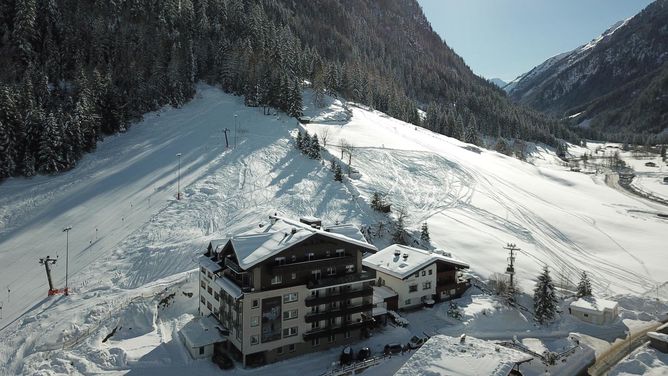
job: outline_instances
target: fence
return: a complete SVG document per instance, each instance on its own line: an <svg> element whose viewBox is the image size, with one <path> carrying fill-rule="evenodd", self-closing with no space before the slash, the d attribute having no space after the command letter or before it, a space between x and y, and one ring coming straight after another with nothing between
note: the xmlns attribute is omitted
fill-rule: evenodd
<svg viewBox="0 0 668 376"><path fill-rule="evenodd" d="M385 354L381 356L377 356L361 361L357 362L334 369L321 374L321 376L332 376L355 375L358 371L360 372L368 368L379 364L387 357Z"/></svg>

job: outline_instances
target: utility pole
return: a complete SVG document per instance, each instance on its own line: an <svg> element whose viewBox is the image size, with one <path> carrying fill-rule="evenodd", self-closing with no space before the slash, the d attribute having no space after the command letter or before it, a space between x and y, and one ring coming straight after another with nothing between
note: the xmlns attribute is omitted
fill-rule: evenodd
<svg viewBox="0 0 668 376"><path fill-rule="evenodd" d="M63 232L66 232L66 279L64 293L65 295L69 295L68 284L68 278L69 256L69 231L73 228L70 226L68 226L63 229ZM50 279L50 273L46 273L49 275L49 281ZM47 269L48 271L48 267L47 265Z"/></svg>
<svg viewBox="0 0 668 376"><path fill-rule="evenodd" d="M229 148L228 136L228 132L230 132L230 129L229 128L225 128L223 131L225 136L226 146L226 148Z"/></svg>
<svg viewBox="0 0 668 376"><path fill-rule="evenodd" d="M508 243L504 249L509 250L510 254L508 258L508 265L506 270L506 274L508 274L510 280L508 290L508 298L511 303L514 302L515 288L515 284L514 277L515 273L514 266L515 256L514 252L521 250L514 244Z"/></svg>
<svg viewBox="0 0 668 376"><path fill-rule="evenodd" d="M179 200L181 199L180 194L180 174L181 158L182 154L181 153L177 153L176 155L178 158L178 169L177 188L177 200Z"/></svg>
<svg viewBox="0 0 668 376"><path fill-rule="evenodd" d="M235 131L234 136L234 146L236 150L237 144L237 120L238 116L236 113L234 116Z"/></svg>

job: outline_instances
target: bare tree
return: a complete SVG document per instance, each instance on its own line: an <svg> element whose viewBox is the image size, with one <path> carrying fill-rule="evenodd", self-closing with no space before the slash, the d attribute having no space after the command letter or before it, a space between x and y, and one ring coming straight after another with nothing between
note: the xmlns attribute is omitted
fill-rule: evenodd
<svg viewBox="0 0 668 376"><path fill-rule="evenodd" d="M327 145L327 141L329 132L329 128L327 127L328 128L324 128L320 133L319 137L322 142L323 147L326 147Z"/></svg>
<svg viewBox="0 0 668 376"><path fill-rule="evenodd" d="M348 174L350 177L352 170L352 158L355 152L355 147L346 140L342 138L340 142L341 146L341 158L343 161L344 155L345 152L348 156Z"/></svg>

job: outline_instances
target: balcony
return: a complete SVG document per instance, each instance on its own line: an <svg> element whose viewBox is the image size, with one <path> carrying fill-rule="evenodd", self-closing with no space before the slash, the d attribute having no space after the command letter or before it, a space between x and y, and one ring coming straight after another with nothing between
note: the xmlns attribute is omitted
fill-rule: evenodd
<svg viewBox="0 0 668 376"><path fill-rule="evenodd" d="M352 273L339 276L333 277L322 278L318 280L312 280L308 282L307 287L309 289L320 289L334 286L366 281L374 280L376 276L375 270L368 271L364 271L356 273Z"/></svg>
<svg viewBox="0 0 668 376"><path fill-rule="evenodd" d="M240 268L240 266L229 257L225 257L224 265L233 271L238 274L244 273L245 271Z"/></svg>
<svg viewBox="0 0 668 376"><path fill-rule="evenodd" d="M308 307L324 304L331 303L331 302L373 295L373 286L366 286L361 289L353 290L348 289L341 291L338 293L321 296L310 296L305 299L305 305Z"/></svg>
<svg viewBox="0 0 668 376"><path fill-rule="evenodd" d="M288 262L281 264L275 264L271 266L272 270L284 272L293 272L308 269L323 269L329 266L346 265L355 263L355 258L349 254L345 254L341 256L334 256L296 262Z"/></svg>
<svg viewBox="0 0 668 376"><path fill-rule="evenodd" d="M360 321L356 322L346 322L340 325L336 326L331 326L320 328L315 328L311 330L304 333L303 336L304 341L308 341L317 338L325 337L336 334L343 333L348 331L365 327L373 323L373 318L365 318Z"/></svg>
<svg viewBox="0 0 668 376"><path fill-rule="evenodd" d="M366 311L370 311L374 308L372 303L363 303L361 304L348 306L344 305L339 308L335 309L329 309L322 312L312 313L306 314L304 320L308 323L312 323L312 322L330 319L336 317L341 317L350 314L358 313Z"/></svg>

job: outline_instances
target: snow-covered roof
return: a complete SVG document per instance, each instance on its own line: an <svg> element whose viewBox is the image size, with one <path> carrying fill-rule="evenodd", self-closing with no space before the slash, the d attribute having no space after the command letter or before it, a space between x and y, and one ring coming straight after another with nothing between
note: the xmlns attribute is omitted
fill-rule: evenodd
<svg viewBox="0 0 668 376"><path fill-rule="evenodd" d="M661 333L659 332L648 332L647 335L650 338L664 342L668 343L668 334Z"/></svg>
<svg viewBox="0 0 668 376"><path fill-rule="evenodd" d="M203 255L199 257L198 261L200 266L204 267L208 270L214 273L222 269L222 267L216 262L212 261L209 257Z"/></svg>
<svg viewBox="0 0 668 376"><path fill-rule="evenodd" d="M532 357L519 351L504 347L491 342L471 337L466 337L465 342L460 344L460 338L441 335L432 337L417 351L411 357L397 372L394 376L432 375L436 374L454 376L478 375L483 376L507 376L514 365L518 363L531 360Z"/></svg>
<svg viewBox="0 0 668 376"><path fill-rule="evenodd" d="M367 242L359 230L353 231L353 225L340 225L343 234L337 231L331 232L314 228L298 221L294 221L280 217L272 216L272 223L246 233L233 236L217 246L223 246L231 241L239 265L242 269L246 270L296 244L316 235L320 235L364 248L376 252L377 248Z"/></svg>
<svg viewBox="0 0 668 376"><path fill-rule="evenodd" d="M374 254L367 257L363 260L363 265L393 276L402 279L406 278L415 272L437 261L441 261L461 267L468 268L468 264L453 258L444 252L429 251L401 245L394 244ZM404 255L409 255L405 259Z"/></svg>
<svg viewBox="0 0 668 376"><path fill-rule="evenodd" d="M213 318L209 316L197 317L190 321L181 329L180 333L189 347L199 347L224 341L225 337L221 333L218 328L222 328L219 322L218 322Z"/></svg>
<svg viewBox="0 0 668 376"><path fill-rule="evenodd" d="M617 302L594 297L581 298L575 301L570 304L571 309L575 309L582 310L594 313L602 313L605 309L611 310L615 310L619 304Z"/></svg>
<svg viewBox="0 0 668 376"><path fill-rule="evenodd" d="M376 303L376 302L381 303L386 299L395 296L397 296L397 293L390 288L386 286L374 286L373 289L373 302Z"/></svg>
<svg viewBox="0 0 668 376"><path fill-rule="evenodd" d="M226 277L222 276L224 277L219 277L214 280L214 283L228 293L232 298L236 299L240 298L243 294L242 290L233 282Z"/></svg>
<svg viewBox="0 0 668 376"><path fill-rule="evenodd" d="M329 226L324 229L327 232L333 233L345 236L349 238L357 240L361 242L366 242L366 239L357 226L353 224L341 224L337 225Z"/></svg>

